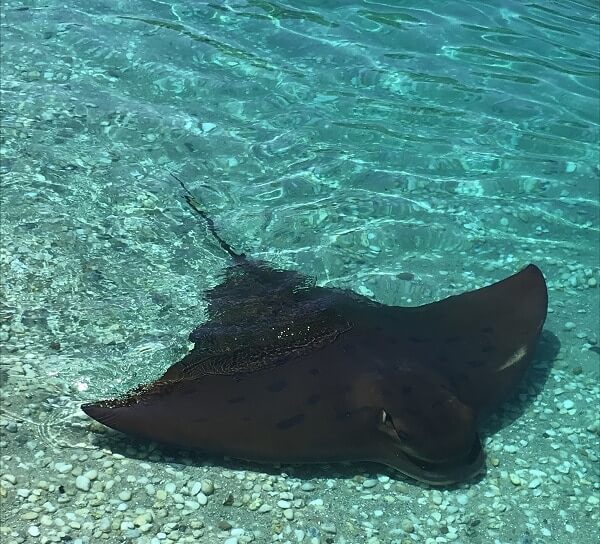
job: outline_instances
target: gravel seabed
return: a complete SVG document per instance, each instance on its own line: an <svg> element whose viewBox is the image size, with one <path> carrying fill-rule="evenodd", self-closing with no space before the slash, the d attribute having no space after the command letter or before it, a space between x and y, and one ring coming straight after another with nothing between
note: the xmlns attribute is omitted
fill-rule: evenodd
<svg viewBox="0 0 600 544"><path fill-rule="evenodd" d="M94 227L78 227L67 214L59 214L61 228L43 229L44 216L33 230L5 219L0 258L3 271L1 390L2 415L0 422L2 522L0 529L3 544L27 542L242 543L246 542L353 543L466 542L472 543L595 542L599 513L598 446L600 434L598 419L597 326L598 270L581 264L553 266L549 255L550 313L536 363L516 399L501 410L484 428L488 471L479 481L441 490L430 489L379 466L262 467L220 459L206 459L194 452L167 450L155 444L139 443L90 421L78 408L81 401L116 393L142 379L134 370L148 360L174 361L185 349L186 317L179 314L177 300L187 296L186 310L201 298L167 269L131 281L162 281L162 298L135 318L137 290L118 288L99 272L91 276L74 244L60 242L69 235L84 238L91 254L106 242L93 240ZM108 302L103 316L95 300L103 297L109 300L114 291L120 310ZM462 284L454 278L453 287L443 293L474 287L472 277ZM108 251L96 264L96 270L109 270L111 255ZM21 177L19 187L39 181L33 174ZM483 277L499 276L500 263ZM71 289L77 283L90 284L90 289ZM130 236L137 252L137 227ZM149 223L161 222L148 209ZM89 375L95 363L99 367L94 380ZM172 231L164 242L168 246L177 233ZM121 313L111 326L112 312ZM164 299L175 302L164 309Z"/></svg>

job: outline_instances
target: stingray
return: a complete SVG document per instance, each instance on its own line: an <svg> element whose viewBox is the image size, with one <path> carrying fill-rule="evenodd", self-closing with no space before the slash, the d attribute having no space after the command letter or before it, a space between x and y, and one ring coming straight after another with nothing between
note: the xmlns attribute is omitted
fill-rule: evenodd
<svg viewBox="0 0 600 544"><path fill-rule="evenodd" d="M542 272L533 264L498 283L418 307L387 306L348 290L321 286L297 271L279 269L235 251L219 234L212 220L183 184L188 204L205 221L207 229L231 260L220 283L206 293L208 319L189 334L194 348L153 383L142 385L118 398L83 404L82 411L107 427L142 438L253 462L282 463L322 463L344 461L368 461L387 465L412 478L433 485L446 485L471 479L484 471L484 455L477 429L483 419L514 393L533 358L547 312L547 290Z"/></svg>

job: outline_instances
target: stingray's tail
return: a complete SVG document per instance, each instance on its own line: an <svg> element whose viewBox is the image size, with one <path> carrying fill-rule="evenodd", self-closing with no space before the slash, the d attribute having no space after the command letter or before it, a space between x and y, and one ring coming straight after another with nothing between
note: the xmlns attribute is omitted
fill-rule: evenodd
<svg viewBox="0 0 600 544"><path fill-rule="evenodd" d="M201 208L199 203L189 189L185 185L181 179L171 172L169 173L175 180L179 182L185 193L185 197L187 204L191 207L193 211L203 219L210 233L217 241L222 249L232 257L237 260L246 258L244 253L238 253L224 240L220 236L216 229L214 222L210 216Z"/></svg>

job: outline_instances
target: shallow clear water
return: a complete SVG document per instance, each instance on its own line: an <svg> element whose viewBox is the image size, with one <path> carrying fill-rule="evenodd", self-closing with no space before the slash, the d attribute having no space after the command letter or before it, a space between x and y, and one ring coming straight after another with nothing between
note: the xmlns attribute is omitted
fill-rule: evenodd
<svg viewBox="0 0 600 544"><path fill-rule="evenodd" d="M208 542L394 542L595 542L598 521L599 231L600 16L596 2L268 2L5 2L2 7L1 286L0 317L2 408L2 535L7 542L56 541L68 534L77 542ZM187 351L186 336L204 318L202 293L218 282L227 260L183 202L181 188L168 174L175 171L211 212L224 238L249 255L314 276L319 284L348 288L390 305L417 305L490 283L534 261L545 273L551 295L546 344L561 344L554 350L542 349L534 374L487 434L488 474L480 481L435 493L378 466L327 467L311 473L290 467L277 470L155 451L117 435L102 436L77 409L80 402L114 394L155 377ZM174 495L189 499L193 480L213 480L216 490L198 510ZM89 491L76 484L77 475L97 470ZM277 500L301 501L284 517ZM146 486L162 489L170 483L164 501ZM538 376L551 364L545 384ZM263 502L274 509L257 514ZM152 521L138 523L151 510Z"/></svg>

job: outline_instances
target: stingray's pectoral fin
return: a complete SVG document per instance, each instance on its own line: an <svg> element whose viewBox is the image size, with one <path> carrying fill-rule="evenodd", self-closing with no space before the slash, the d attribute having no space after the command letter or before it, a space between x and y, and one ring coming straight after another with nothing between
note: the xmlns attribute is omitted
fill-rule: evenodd
<svg viewBox="0 0 600 544"><path fill-rule="evenodd" d="M518 273L492 285L411 310L399 309L400 323L411 344L410 348L414 358L444 377L450 389L479 416L493 409L513 394L532 360L546 316L548 299L545 280L540 270L535 265L530 265Z"/></svg>
<svg viewBox="0 0 600 544"><path fill-rule="evenodd" d="M142 437L147 437L152 438L156 430L157 423L152 411L144 409L144 402L138 393L139 389L124 396L113 399L102 400L96 402L83 404L81 407L82 411L91 418L104 425L120 432L133 434Z"/></svg>

